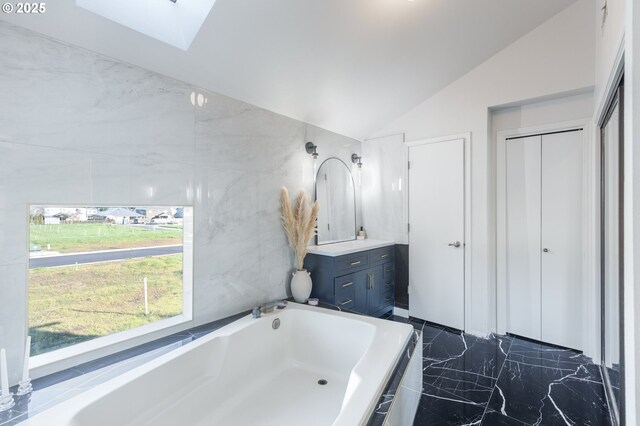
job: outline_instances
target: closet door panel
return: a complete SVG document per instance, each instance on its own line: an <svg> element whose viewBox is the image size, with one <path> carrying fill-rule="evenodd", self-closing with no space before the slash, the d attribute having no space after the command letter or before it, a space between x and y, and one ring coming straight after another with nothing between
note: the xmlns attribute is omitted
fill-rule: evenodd
<svg viewBox="0 0 640 426"><path fill-rule="evenodd" d="M506 212L507 314L507 332L541 341L541 253L540 249L541 233L541 207L541 136L526 137L506 141L506 191L507 207Z"/></svg>
<svg viewBox="0 0 640 426"><path fill-rule="evenodd" d="M582 279L581 275L582 239L582 147L583 131L576 131L542 136L542 303L542 341L577 349L582 349Z"/></svg>

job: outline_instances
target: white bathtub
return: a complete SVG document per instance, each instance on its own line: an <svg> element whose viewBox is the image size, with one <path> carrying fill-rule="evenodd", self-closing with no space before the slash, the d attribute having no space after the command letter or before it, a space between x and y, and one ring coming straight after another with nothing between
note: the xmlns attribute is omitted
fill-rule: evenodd
<svg viewBox="0 0 640 426"><path fill-rule="evenodd" d="M26 421L24 425L86 426L243 425L338 425L351 426L365 424L376 405L389 376L414 329L409 325L291 303L286 308L254 319L249 315L210 334L45 411ZM281 326L274 330L271 325L277 317ZM318 384L319 380L327 380L326 386Z"/></svg>

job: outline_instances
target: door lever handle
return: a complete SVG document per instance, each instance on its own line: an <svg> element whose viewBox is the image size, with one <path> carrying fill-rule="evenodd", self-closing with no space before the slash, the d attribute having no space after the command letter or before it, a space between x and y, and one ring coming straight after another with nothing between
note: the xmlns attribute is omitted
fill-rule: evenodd
<svg viewBox="0 0 640 426"><path fill-rule="evenodd" d="M462 244L458 241L456 241L452 243L447 244L449 245L447 246L453 246L451 247L459 248L461 245Z"/></svg>

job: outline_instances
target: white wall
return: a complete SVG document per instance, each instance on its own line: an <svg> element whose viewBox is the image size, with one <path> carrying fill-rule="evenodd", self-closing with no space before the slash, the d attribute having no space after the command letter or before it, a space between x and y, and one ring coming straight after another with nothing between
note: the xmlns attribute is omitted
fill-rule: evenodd
<svg viewBox="0 0 640 426"><path fill-rule="evenodd" d="M228 98L130 65L49 39L0 21L0 49L4 54L0 67L0 293L0 347L7 348L11 383L17 382L27 329L28 203L92 205L194 205L194 320L189 326L205 323L255 306L262 301L285 297L294 258L280 226L278 189L285 184L293 193L300 189L313 191L313 160L304 150L305 141L316 142L321 160L333 154L349 164L352 152L360 153L361 142ZM207 96L205 107L194 107L189 98L194 90Z"/></svg>
<svg viewBox="0 0 640 426"><path fill-rule="evenodd" d="M491 213L495 203L492 176L494 165L493 143L490 139L489 118L488 112L490 108L522 101L556 96L560 93L583 92L594 86L594 9L591 0L580 0L569 7L404 115L383 128L372 137L393 134L404 133L407 141L467 132L471 131L471 216L471 280L471 294L465 295L472 308L466 325L467 331L479 334L485 334L495 329L495 300L493 296L495 285L495 218Z"/></svg>
<svg viewBox="0 0 640 426"><path fill-rule="evenodd" d="M534 127L544 125L551 123L571 121L591 117L593 110L593 93L589 91L585 93L581 93L540 102L528 102L520 105L493 109L491 113L491 128L494 141L498 132L506 130Z"/></svg>
<svg viewBox="0 0 640 426"><path fill-rule="evenodd" d="M593 117L597 120L600 114L605 106L607 93L607 85L613 77L612 72L615 66L616 60L623 50L625 27L625 0L595 0L593 4L595 12L595 20L594 24L595 32L595 105L594 105L596 112ZM604 12L602 8L606 2L607 8L607 14L603 26L603 16Z"/></svg>

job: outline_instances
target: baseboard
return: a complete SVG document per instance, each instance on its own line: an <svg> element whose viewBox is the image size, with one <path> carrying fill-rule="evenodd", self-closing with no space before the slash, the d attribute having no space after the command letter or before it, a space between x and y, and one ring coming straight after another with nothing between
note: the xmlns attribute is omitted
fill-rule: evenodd
<svg viewBox="0 0 640 426"><path fill-rule="evenodd" d="M409 312L407 309L403 309L398 307L394 307L393 309L393 313L394 315L406 318L409 318Z"/></svg>

